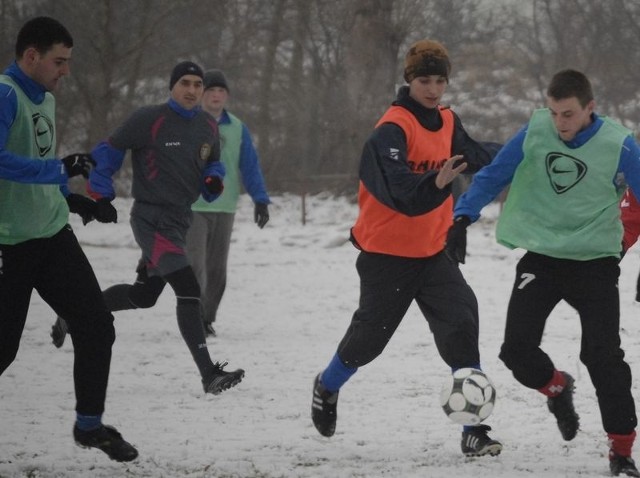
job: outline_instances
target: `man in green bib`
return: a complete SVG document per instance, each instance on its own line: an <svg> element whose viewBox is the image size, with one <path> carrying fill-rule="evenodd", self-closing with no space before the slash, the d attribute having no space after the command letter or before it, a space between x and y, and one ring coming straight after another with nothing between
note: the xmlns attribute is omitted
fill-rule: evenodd
<svg viewBox="0 0 640 478"><path fill-rule="evenodd" d="M117 429L102 424L113 342L115 338L112 315L106 307L95 275L68 222L69 210L81 214L85 220L93 219L95 203L82 195L68 194L67 179L80 174L87 178L94 162L90 154L74 154L56 160L55 123L55 100L52 94L61 78L69 74L69 64L73 42L71 35L63 25L49 17L37 17L25 23L18 34L15 51L17 59L0 76L0 376L16 357L34 289L55 312L66 317L74 347L74 365L73 372L76 396L76 421L72 431L79 446L99 448L115 461L131 461L138 456L137 450L122 438Z"/></svg>
<svg viewBox="0 0 640 478"><path fill-rule="evenodd" d="M595 102L590 82L583 72L564 70L555 74L547 89L547 108L534 111L529 123L505 144L492 163L476 174L468 191L460 197L454 211L454 224L448 233L446 251L452 261L464 263L466 252L466 227L479 218L481 210L510 183L509 193L496 228L496 240L510 249L520 248L527 251L519 261L507 313L505 335L499 356L520 383L545 395L549 410L555 417L563 439L572 440L579 430L579 418L573 406L574 379L568 372L557 369L551 359L540 347L546 320L562 299L578 312L582 330L580 359L587 369L597 395L603 426L608 438L610 469L613 475L640 476L631 456L637 420L631 389L632 379L629 365L625 362L619 333L620 317L618 284L620 255L623 230L620 218L619 201L627 182L636 195L640 194L640 150L630 131L612 120L594 113Z"/></svg>
<svg viewBox="0 0 640 478"><path fill-rule="evenodd" d="M188 255L201 288L201 314L206 336L217 336L213 325L227 284L227 267L232 233L238 202L243 187L254 203L254 221L261 230L269 220L268 205L271 201L268 195L257 152L255 148L247 125L239 118L227 110L227 102L230 96L228 83L225 75L221 70L213 69L204 73L204 92L202 98L202 109L212 115L217 121L221 140L221 161L225 167L224 191L216 201L208 202L201 197L192 205L193 221L188 232L186 242Z"/></svg>

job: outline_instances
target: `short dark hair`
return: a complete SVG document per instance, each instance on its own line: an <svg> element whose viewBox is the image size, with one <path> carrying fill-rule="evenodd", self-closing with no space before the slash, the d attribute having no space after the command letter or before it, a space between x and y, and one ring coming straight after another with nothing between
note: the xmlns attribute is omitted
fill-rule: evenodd
<svg viewBox="0 0 640 478"><path fill-rule="evenodd" d="M547 89L547 96L556 100L566 99L573 97L577 98L582 107L585 107L588 103L594 99L593 91L591 84L586 75L576 70L566 69L556 73L553 77Z"/></svg>
<svg viewBox="0 0 640 478"><path fill-rule="evenodd" d="M17 37L15 49L16 58L21 58L25 51L31 47L35 48L40 54L44 54L51 49L53 45L61 43L66 47L70 48L73 47L73 38L67 29L58 21L50 17L41 16L33 18L25 23L20 30Z"/></svg>

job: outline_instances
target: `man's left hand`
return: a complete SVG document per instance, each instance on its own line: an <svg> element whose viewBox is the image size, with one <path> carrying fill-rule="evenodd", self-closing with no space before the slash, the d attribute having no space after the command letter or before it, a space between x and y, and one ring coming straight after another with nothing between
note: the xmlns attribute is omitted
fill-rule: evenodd
<svg viewBox="0 0 640 478"><path fill-rule="evenodd" d="M254 221L258 226L261 229L266 225L269 220L268 204L262 203L256 203L254 209Z"/></svg>

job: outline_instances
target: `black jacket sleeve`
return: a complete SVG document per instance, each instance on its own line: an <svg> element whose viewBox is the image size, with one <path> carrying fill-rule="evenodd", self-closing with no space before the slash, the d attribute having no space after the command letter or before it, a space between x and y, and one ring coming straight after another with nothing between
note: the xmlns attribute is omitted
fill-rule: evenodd
<svg viewBox="0 0 640 478"><path fill-rule="evenodd" d="M408 216L415 216L427 213L439 206L445 201L451 192L451 186L440 189L434 184L438 171L428 171L422 174L417 174L412 171L407 160L407 147L406 140L403 130L397 125L390 123L385 123L376 128L364 145L360 165L359 176L365 188L380 202L386 206Z"/></svg>
<svg viewBox="0 0 640 478"><path fill-rule="evenodd" d="M465 130L459 117L454 113L454 129L452 145L452 155L464 155L463 159L468 165L465 174L474 173L491 162L498 152L502 145L498 143L488 142L478 142L471 138Z"/></svg>

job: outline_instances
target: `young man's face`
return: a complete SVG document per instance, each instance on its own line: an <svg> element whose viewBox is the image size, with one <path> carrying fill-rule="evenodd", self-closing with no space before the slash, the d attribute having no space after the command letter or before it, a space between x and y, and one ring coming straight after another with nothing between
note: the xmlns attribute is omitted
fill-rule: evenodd
<svg viewBox="0 0 640 478"><path fill-rule="evenodd" d="M41 54L34 48L27 48L19 62L19 64L25 73L32 79L43 86L47 91L54 91L62 77L70 73L69 63L71 56L71 52L72 48L66 47L62 43L58 43L45 53Z"/></svg>
<svg viewBox="0 0 640 478"><path fill-rule="evenodd" d="M423 106L431 109L436 107L440 102L440 100L446 89L448 83L446 77L437 75L430 75L428 76L420 76L413 79L409 84L409 95L415 100Z"/></svg>
<svg viewBox="0 0 640 478"><path fill-rule="evenodd" d="M573 140L577 134L591 124L592 121L591 116L594 110L595 105L595 101L591 100L584 108L577 98L573 97L557 100L547 96L547 105L559 136L564 142Z"/></svg>
<svg viewBox="0 0 640 478"><path fill-rule="evenodd" d="M203 109L211 114L216 118L220 116L226 104L228 97L228 92L226 88L215 86L209 88L204 91L202 99L202 105Z"/></svg>
<svg viewBox="0 0 640 478"><path fill-rule="evenodd" d="M171 96L183 109L190 110L199 105L201 99L203 94L203 82L202 78L196 75L184 75L176 82L171 91Z"/></svg>

